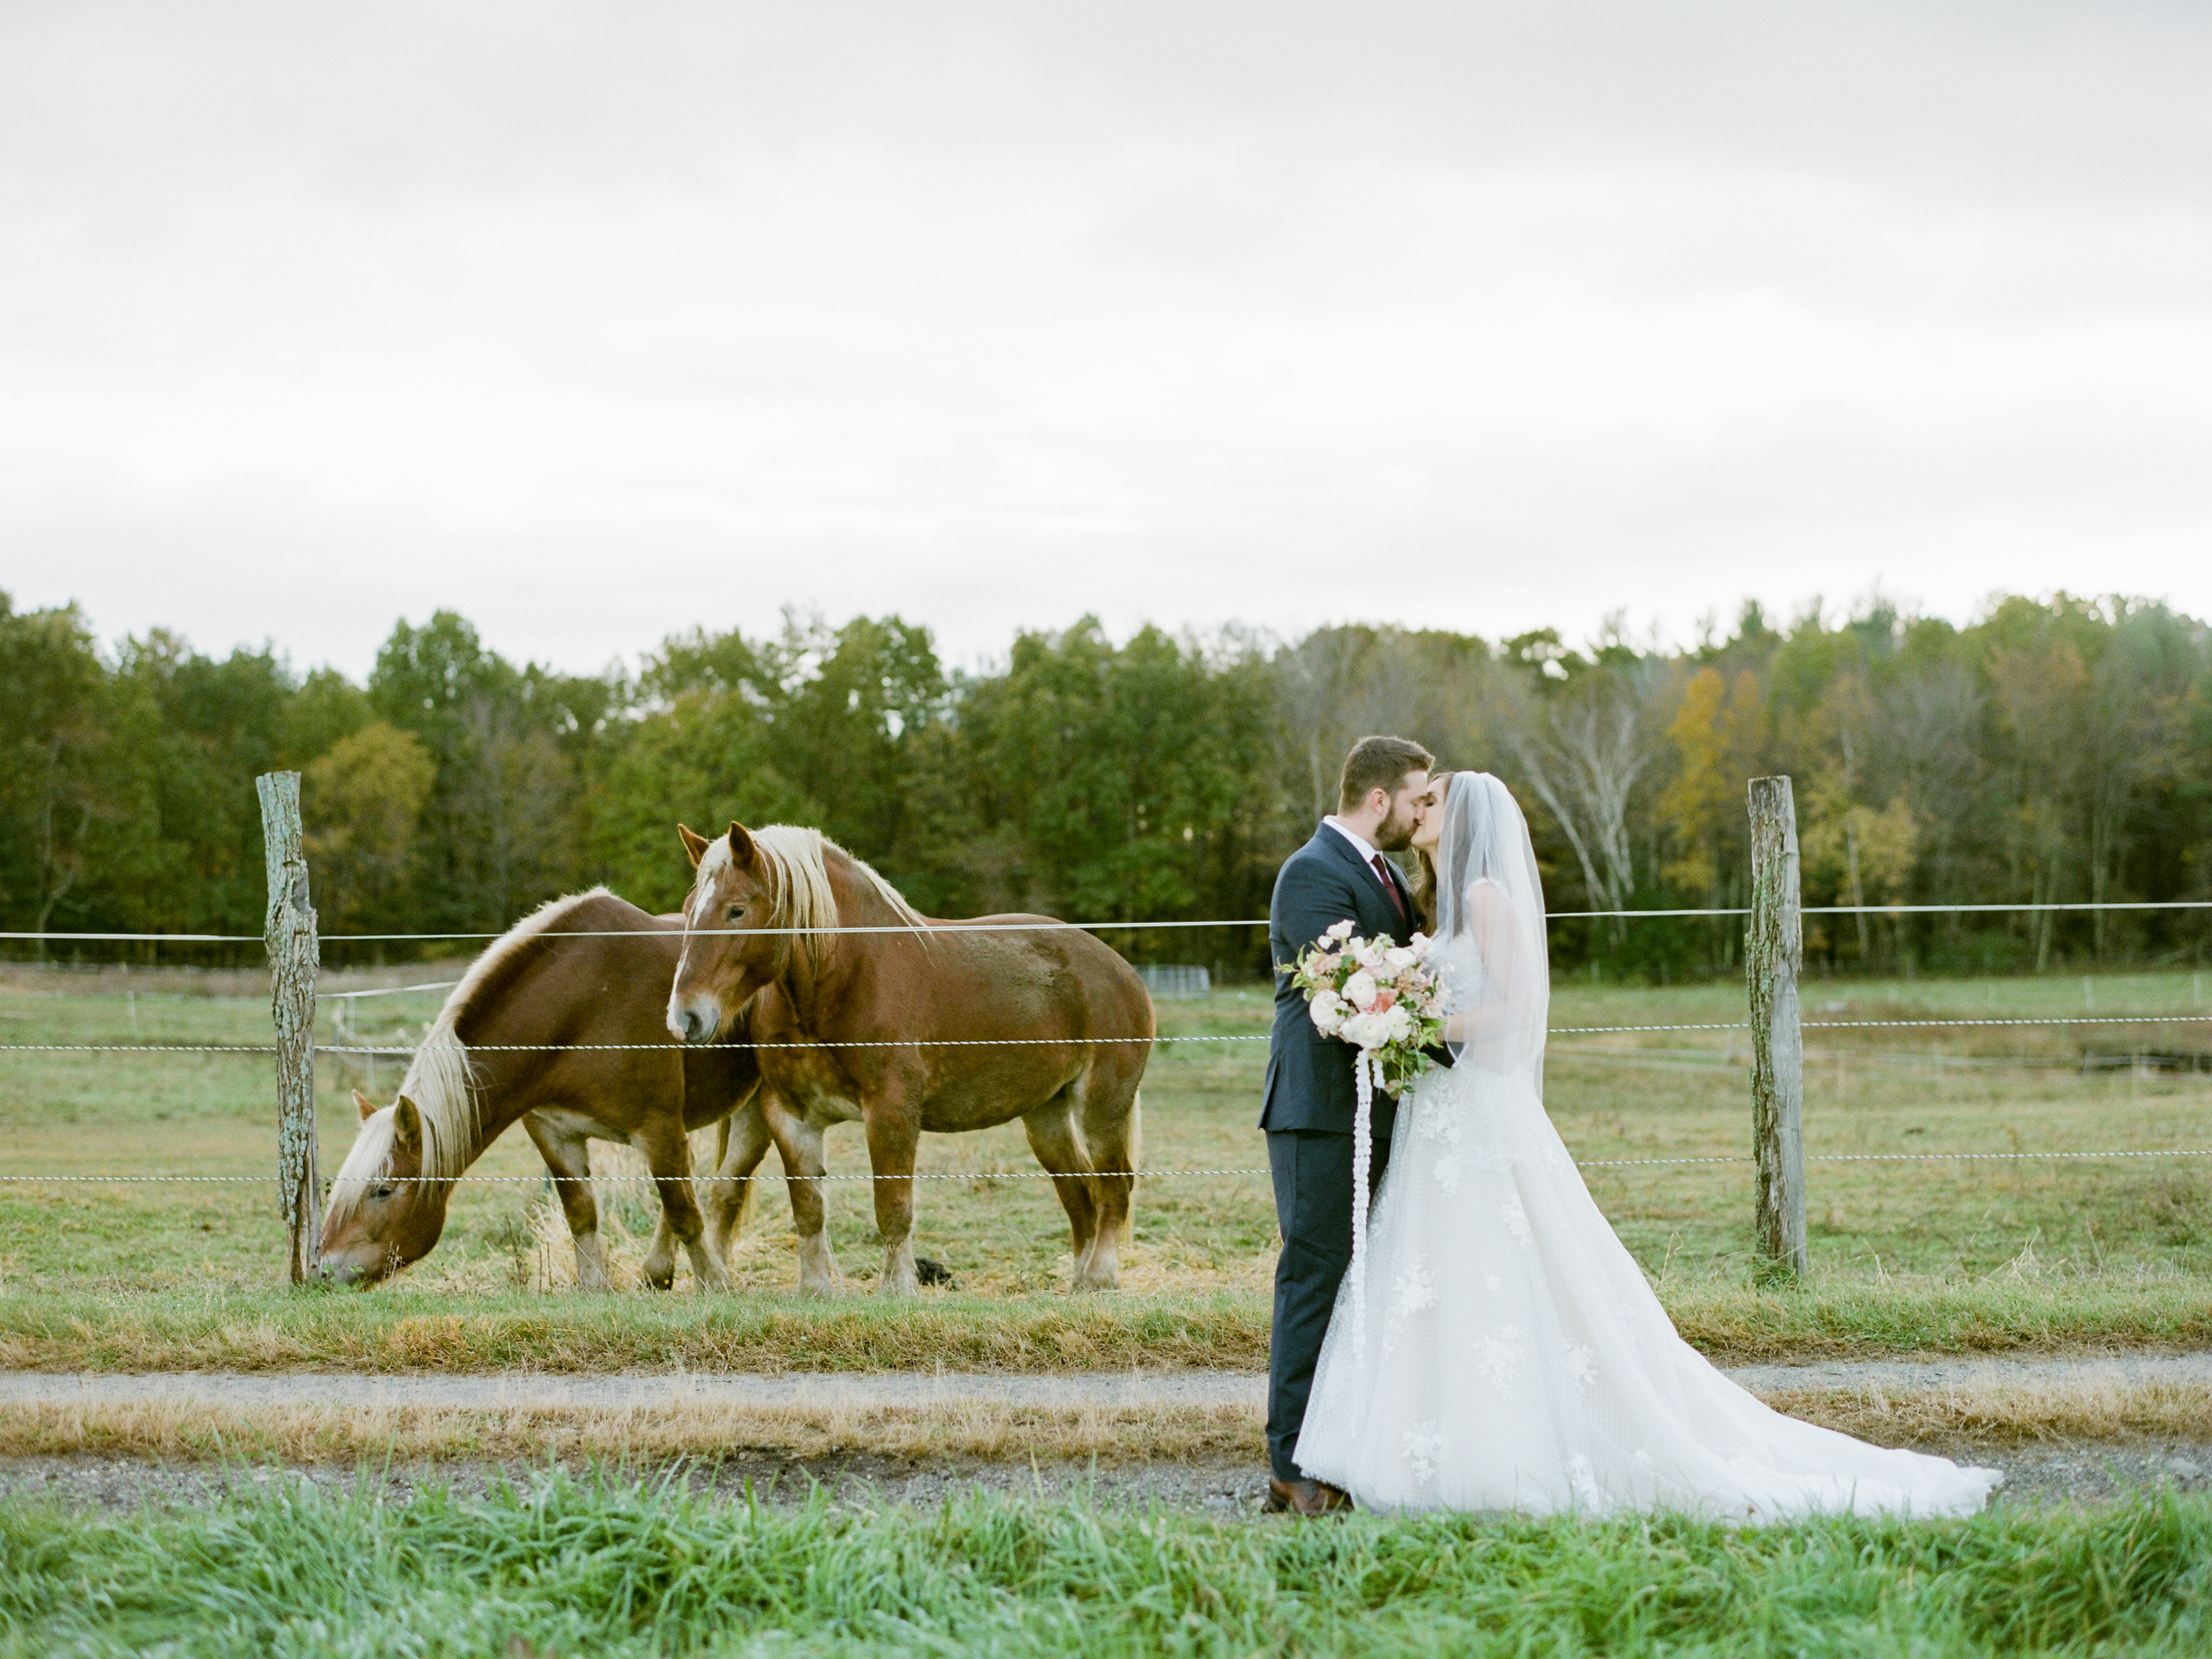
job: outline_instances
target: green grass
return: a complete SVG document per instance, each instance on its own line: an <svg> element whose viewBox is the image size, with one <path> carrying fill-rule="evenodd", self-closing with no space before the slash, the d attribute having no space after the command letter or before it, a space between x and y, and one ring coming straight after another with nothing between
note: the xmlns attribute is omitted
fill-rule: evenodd
<svg viewBox="0 0 2212 1659"><path fill-rule="evenodd" d="M0 1368L49 1370L288 1370L595 1372L655 1366L756 1371L937 1368L1029 1371L1180 1368L1262 1370L1267 1362L1268 1307L1259 1297L1224 1292L1087 1297L1040 1294L1005 1299L930 1290L910 1304L856 1296L825 1302L785 1294L724 1298L535 1295L494 1290L464 1296L400 1286L370 1295L265 1289L22 1294L0 1297ZM1724 1363L1919 1354L2021 1354L2212 1347L2212 1300L2194 1283L1842 1285L1786 1293L1708 1284L1670 1286L1663 1297L1686 1339Z"/></svg>
<svg viewBox="0 0 2212 1659"><path fill-rule="evenodd" d="M516 1296L557 1279L566 1244L546 1244L547 1197L539 1182L461 1188L444 1242L369 1311L284 1310L273 1295L282 1246L270 1186L0 1186L0 1326L17 1341L59 1307L121 1346L218 1293L224 1320L311 1332L313 1355L352 1352L368 1329L444 1317L464 1326L595 1331L580 1351L551 1338L535 1363L568 1364L554 1350L681 1356L747 1320L836 1332L805 1363L847 1364L940 1344L934 1330L970 1321L987 1334L944 1351L972 1363L979 1348L1066 1364L1095 1330L1101 1356L1132 1353L1130 1332L1178 1323L1221 1364L1248 1364L1263 1323L1276 1239L1269 1185L1260 1177L1154 1178L1143 1186L1118 1312L1069 1310L1065 1226L1045 1182L994 1178L1036 1167L1017 1128L926 1141L919 1199L918 1246L956 1274L957 1295L922 1299L917 1341L895 1340L895 1317L795 1310L788 1210L780 1182L768 1185L734 1264L742 1294L710 1310L681 1271L676 1299L568 1308L572 1295ZM1732 1164L1591 1169L1592 1191L1694 1340L1730 1356L1770 1355L1796 1341L1825 1351L2200 1342L2204 1307L2212 1307L2212 1159L1818 1163L1810 1165L1811 1292L1778 1300L1751 1293L1749 1166ZM1808 1032L1807 1139L1811 1153L2156 1149L2212 1144L2212 1074L2083 1073L2083 1049L2212 1048L2212 1024ZM273 1169L273 1083L263 1056L0 1055L0 1173L255 1173ZM1736 1032L1561 1033L1552 1044L1546 1098L1568 1144L1583 1159L1736 1156L1748 1143L1745 1035ZM2185 972L2001 979L1809 983L1808 1019L2210 1013L2202 977ZM113 976L40 976L19 969L0 977L0 1041L266 1041L266 1004L256 996L124 995ZM1153 1169L1258 1167L1265 1159L1256 1120L1264 1044L1188 1044L1158 1049L1145 1085L1145 1164ZM1727 1023L1745 1017L1739 986L1604 988L1563 983L1554 994L1555 1027ZM1269 1003L1251 989L1161 1006L1167 1034L1264 1033ZM832 1238L856 1288L870 1284L878 1256L864 1185L832 1188ZM326 1057L319 1070L325 1171L350 1141L356 1063ZM361 1003L360 1035L402 1041L435 1008L436 993ZM618 1270L656 1214L644 1188L604 1189ZM511 1133L478 1168L535 1178L541 1169L526 1140ZM865 1169L858 1130L832 1133L833 1171ZM57 1363L69 1343L41 1336L27 1363Z"/></svg>
<svg viewBox="0 0 2212 1659"><path fill-rule="evenodd" d="M2212 1506L2163 1495L2100 1512L2002 1511L1946 1525L1839 1519L1741 1532L1668 1517L1602 1523L1356 1517L1327 1525L1221 1521L974 1496L934 1511L734 1505L672 1489L551 1478L476 1498L429 1491L400 1506L292 1486L187 1509L100 1516L19 1504L0 1514L0 1654L341 1655L987 1654L1797 1655L2201 1653L2211 1641Z"/></svg>

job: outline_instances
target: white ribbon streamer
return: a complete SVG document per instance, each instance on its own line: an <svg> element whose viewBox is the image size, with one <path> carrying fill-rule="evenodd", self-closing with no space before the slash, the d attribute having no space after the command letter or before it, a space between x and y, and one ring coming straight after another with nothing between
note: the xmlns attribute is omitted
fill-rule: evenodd
<svg viewBox="0 0 2212 1659"><path fill-rule="evenodd" d="M1371 1054L1362 1048L1356 1054L1355 1068L1356 1101L1353 1156L1352 1249L1349 1271L1352 1279L1351 1313L1355 1361L1364 1363L1365 1263L1368 1217L1368 1193L1371 1156L1371 1116L1374 1080Z"/></svg>

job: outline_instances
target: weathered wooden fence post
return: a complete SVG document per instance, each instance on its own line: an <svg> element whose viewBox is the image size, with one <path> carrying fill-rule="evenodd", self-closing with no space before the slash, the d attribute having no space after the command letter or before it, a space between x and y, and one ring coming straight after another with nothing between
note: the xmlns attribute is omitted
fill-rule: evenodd
<svg viewBox="0 0 2212 1659"><path fill-rule="evenodd" d="M1753 1123L1756 1179L1755 1231L1768 1274L1802 1279L1809 1270L1802 1142L1802 1056L1798 980L1802 952L1799 854L1791 778L1781 776L1750 780L1748 787L1752 869L1751 917L1746 942L1753 1058Z"/></svg>
<svg viewBox="0 0 2212 1659"><path fill-rule="evenodd" d="M319 956L316 916L310 903L309 874L303 854L298 772L263 774L257 781L264 823L268 895L265 936L272 979L272 1002L278 1064L280 1203L289 1233L289 1276L294 1284L304 1282L319 1258L320 1197L314 1109L315 991Z"/></svg>

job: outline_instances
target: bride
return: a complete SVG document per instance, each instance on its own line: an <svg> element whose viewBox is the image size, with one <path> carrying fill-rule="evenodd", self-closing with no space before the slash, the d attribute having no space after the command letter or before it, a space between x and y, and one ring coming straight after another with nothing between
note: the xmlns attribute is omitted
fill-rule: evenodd
<svg viewBox="0 0 2212 1659"><path fill-rule="evenodd" d="M1354 1340L1354 1279L1347 1274L1322 1350L1295 1458L1304 1474L1344 1488L1366 1508L1584 1513L1665 1508L1759 1523L1822 1510L1950 1515L1976 1512L2002 1476L1926 1455L1877 1448L1771 1411L1681 1340L1640 1269L1593 1202L1540 1098L1549 991L1542 894L1525 818L1505 786L1489 774L1461 772L1436 780L1414 840L1437 913L1434 953L1455 1010L1447 1030L1457 1063L1424 1074L1401 1112L1364 1256L1364 1340Z"/></svg>

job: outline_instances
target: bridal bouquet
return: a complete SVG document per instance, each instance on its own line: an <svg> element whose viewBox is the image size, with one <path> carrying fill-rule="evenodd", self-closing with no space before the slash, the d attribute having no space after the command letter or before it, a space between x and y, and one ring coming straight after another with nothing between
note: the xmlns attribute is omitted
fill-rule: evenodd
<svg viewBox="0 0 2212 1659"><path fill-rule="evenodd" d="M1345 919L1328 929L1293 965L1292 979L1307 995L1310 1016L1319 1032L1355 1045L1356 1114L1353 1154L1353 1247L1351 1266L1354 1354L1364 1359L1367 1194L1371 1160L1371 1098L1377 1086L1395 1098L1432 1063L1425 1050L1441 1040L1446 1027L1444 988L1426 961L1430 940L1416 931L1409 946L1397 946L1386 934L1370 939L1354 936L1354 923Z"/></svg>
<svg viewBox="0 0 2212 1659"><path fill-rule="evenodd" d="M1337 923L1295 961L1292 978L1309 997L1309 1011L1317 1031L1357 1047L1374 1082L1395 1098L1432 1063L1425 1050L1440 1041L1445 1027L1443 988L1426 964L1429 940L1417 931L1408 946L1398 946L1386 934L1371 940L1354 936L1351 920Z"/></svg>

